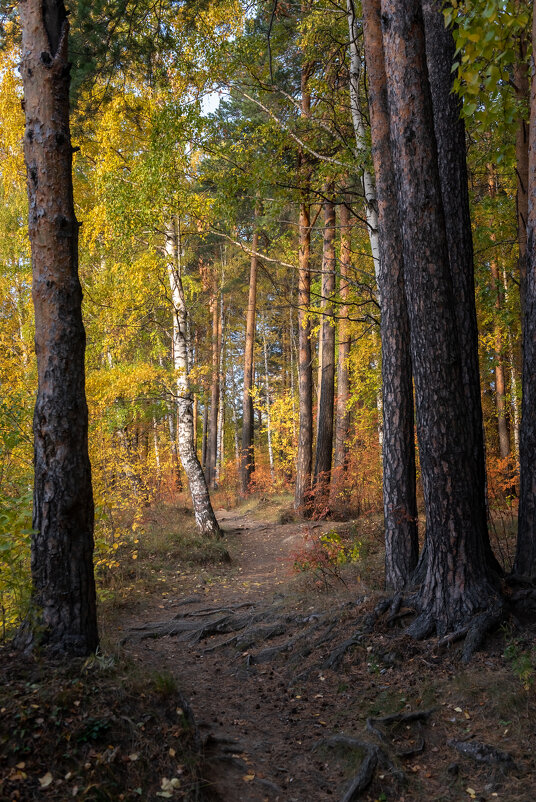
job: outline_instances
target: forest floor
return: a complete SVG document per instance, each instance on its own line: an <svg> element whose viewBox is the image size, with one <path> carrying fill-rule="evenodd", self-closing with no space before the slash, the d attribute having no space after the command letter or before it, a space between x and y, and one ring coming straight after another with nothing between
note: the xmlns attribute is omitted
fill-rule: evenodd
<svg viewBox="0 0 536 802"><path fill-rule="evenodd" d="M200 786L202 798L232 802L314 802L360 799L370 802L410 802L471 800L530 802L536 798L536 656L534 632L516 629L514 623L494 634L467 667L461 664L459 643L440 649L435 639L417 643L403 634L409 612L402 607L389 621L382 619L372 628L370 615L381 597L382 554L380 520L370 515L348 523L292 521L282 511L286 500L270 498L216 513L225 531L225 544L187 558L182 531L193 526L184 510L148 511L136 561L130 555L111 579L101 611L102 655L81 673L58 666L53 681L62 691L61 702L47 703L34 676L42 665L21 672L8 652L1 661L11 692L1 697L0 746L4 716L16 716L20 743L32 737L39 748L55 708L64 725L70 710L69 762L41 749L38 780L25 780L34 759L27 749L10 757L8 780L0 789L0 799L50 799L123 800L194 799ZM42 723L23 727L13 706L15 696L27 706L33 692L39 697L27 715ZM323 563L317 559L320 536L329 550L349 556L345 564ZM296 556L306 571L295 571ZM103 770L114 780L103 781ZM117 666L129 666L123 676ZM97 762L100 769L89 782Z"/></svg>

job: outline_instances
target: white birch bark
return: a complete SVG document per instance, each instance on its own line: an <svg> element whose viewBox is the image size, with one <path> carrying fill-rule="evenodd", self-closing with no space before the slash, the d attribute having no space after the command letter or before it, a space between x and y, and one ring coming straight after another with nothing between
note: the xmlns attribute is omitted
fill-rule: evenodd
<svg viewBox="0 0 536 802"><path fill-rule="evenodd" d="M355 156L358 163L363 162L366 151L366 137L359 99L359 83L361 71L361 62L357 44L358 35L355 9L353 0L347 0L347 15L349 30L350 74L349 78L351 115L355 134L356 144ZM376 192L374 180L369 170L362 167L362 177L365 200L368 231L376 278L378 286L379 260L378 217Z"/></svg>
<svg viewBox="0 0 536 802"><path fill-rule="evenodd" d="M167 267L173 306L173 354L174 366L177 376L176 381L178 413L178 448L182 465L187 477L197 526L203 535L220 537L222 533L213 511L207 484L196 453L194 438L193 400L189 385L188 347L187 336L187 311L182 282L180 244L180 237L176 221L172 221L166 233L165 247L167 256Z"/></svg>

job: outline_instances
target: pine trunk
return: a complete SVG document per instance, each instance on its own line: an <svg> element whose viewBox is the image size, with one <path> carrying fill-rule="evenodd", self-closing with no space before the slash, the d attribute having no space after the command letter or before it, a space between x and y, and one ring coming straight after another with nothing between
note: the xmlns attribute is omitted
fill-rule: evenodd
<svg viewBox="0 0 536 802"><path fill-rule="evenodd" d="M382 0L382 18L391 130L391 142L403 241L405 290L410 324L412 361L415 384L419 445L427 525L426 542L428 555L425 580L419 592L419 604L423 615L410 628L411 633L422 635L435 629L440 635L466 624L475 613L489 609L497 595L491 581L486 557L487 527L485 511L480 501L480 485L484 467L475 461L475 420L467 412L467 397L464 385L464 367L462 358L439 172L431 94L427 71L423 16L419 0ZM451 197L450 202L457 203L458 197Z"/></svg>
<svg viewBox="0 0 536 802"><path fill-rule="evenodd" d="M462 370L463 389L466 401L466 413L471 419L471 445L478 474L478 481L474 503L480 508L480 514L487 519L487 485L485 461L484 433L481 402L480 374L478 356L478 331L476 313L472 239L466 159L465 125L461 116L461 100L452 90L455 45L451 31L445 27L441 0L422 0L425 30L427 64L431 91L441 190L449 259ZM484 534L487 557L490 567L500 573L501 569L492 551L486 526Z"/></svg>
<svg viewBox="0 0 536 802"><path fill-rule="evenodd" d="M322 318L320 334L321 342L319 372L319 398L317 420L317 437L314 472L315 506L327 503L331 475L333 440L334 390L335 368L335 328L333 324L333 297L335 290L335 269L336 265L335 248L335 207L331 201L324 201L324 230L322 280Z"/></svg>
<svg viewBox="0 0 536 802"><path fill-rule="evenodd" d="M349 380L348 361L350 350L350 336L348 323L349 273L351 262L351 238L350 215L347 205L343 203L340 207L340 280L339 291L342 303L339 314L337 367L337 387L335 441L333 467L341 474L345 472L347 467L347 441L350 417L348 408L349 396Z"/></svg>
<svg viewBox="0 0 536 802"><path fill-rule="evenodd" d="M380 255L379 290L381 301L382 375L383 395L383 493L386 554L385 563L385 586L398 591L407 584L417 564L418 548L413 391L409 323L405 294L402 238L390 144L390 131L385 66L381 31L380 0L362 0L366 60L369 83L369 101L373 160L375 171L378 202Z"/></svg>
<svg viewBox="0 0 536 802"><path fill-rule="evenodd" d="M240 473L241 493L244 495L248 493L250 482L255 469L254 446L254 414L252 393L253 387L256 304L257 267L258 261L256 254L258 250L258 231L256 226L252 238L252 252L250 267L248 304L246 322L244 361L244 376L242 409L243 419ZM255 217L259 214L256 208Z"/></svg>
<svg viewBox="0 0 536 802"><path fill-rule="evenodd" d="M70 66L68 59L68 22L62 0L26 0L19 4L22 33L22 73L26 124L24 141L29 207L29 229L32 257L38 387L34 418L34 499L31 565L35 605L39 612L40 641L59 653L82 655L90 654L98 644L95 589L93 569L93 535L94 513L88 445L88 413L85 394L85 333L81 315L82 293L78 275L78 225L74 210L72 180L72 154L69 119Z"/></svg>
<svg viewBox="0 0 536 802"><path fill-rule="evenodd" d="M528 189L527 246L527 269L526 274L523 343L523 376L522 409L520 433L520 497L518 523L518 539L514 569L517 574L536 579L536 573L536 79L532 78L530 110ZM534 47L536 43L536 15L534 15L532 37L534 63Z"/></svg>
<svg viewBox="0 0 536 802"><path fill-rule="evenodd" d="M310 293L310 242L311 238L310 225L310 208L307 197L310 178L310 169L301 153L299 167L304 183L304 196L300 205L299 216L299 255L298 284L298 374L299 424L294 505L296 509L304 508L308 501L311 485L313 429L312 398L312 359L310 335L311 331L309 319ZM310 109L310 96L307 90L308 66L304 65L301 73L302 115L307 116Z"/></svg>

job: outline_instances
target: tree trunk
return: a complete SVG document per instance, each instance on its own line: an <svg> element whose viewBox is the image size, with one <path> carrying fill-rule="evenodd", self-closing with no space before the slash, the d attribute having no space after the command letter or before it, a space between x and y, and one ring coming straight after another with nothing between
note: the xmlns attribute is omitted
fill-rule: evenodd
<svg viewBox="0 0 536 802"><path fill-rule="evenodd" d="M337 390L335 440L333 467L341 473L345 472L347 467L347 441L350 417L348 409L349 395L349 380L348 361L350 350L350 336L348 322L349 309L348 305L349 287L348 275L351 263L351 237L350 214L347 206L344 202L340 207L340 229L341 233L340 246L340 284L339 288L342 304L339 311L337 377Z"/></svg>
<svg viewBox="0 0 536 802"><path fill-rule="evenodd" d="M167 415L169 432L171 452L172 462L172 469L176 491L179 492L182 490L182 481L180 473L180 469L178 451L178 444L174 425L173 414L170 413Z"/></svg>
<svg viewBox="0 0 536 802"><path fill-rule="evenodd" d="M417 564L418 548L413 395L409 323L405 294L403 249L390 144L390 130L385 67L381 29L380 0L362 0L366 60L369 83L369 100L373 161L375 170L378 201L380 258L379 287L381 303L382 374L383 396L383 490L386 552L385 563L385 580L387 588L399 590L407 584Z"/></svg>
<svg viewBox="0 0 536 802"><path fill-rule="evenodd" d="M221 537L222 533L213 511L208 490L207 483L197 456L194 440L193 402L189 384L187 329L187 313L182 282L180 234L174 223L167 232L165 245L168 258L168 270L173 306L173 352L174 366L177 373L178 417L178 445L182 465L187 477L197 526L201 534L210 537Z"/></svg>
<svg viewBox="0 0 536 802"><path fill-rule="evenodd" d="M312 408L312 360L310 334L311 332L308 314L310 302L310 208L307 201L307 195L310 178L310 170L303 155L300 155L300 170L304 183L303 197L299 213L299 258L298 281L298 375L299 421L298 441L294 505L296 509L302 508L306 505L310 491L312 466L313 419ZM304 64L301 74L302 114L306 117L310 109L310 96L307 90L308 67Z"/></svg>
<svg viewBox="0 0 536 802"><path fill-rule="evenodd" d="M208 430L209 408L208 401L206 397L207 394L205 390L205 398L203 410L202 433L202 456L201 463L206 475L207 463L208 439Z"/></svg>
<svg viewBox="0 0 536 802"><path fill-rule="evenodd" d="M254 416L252 392L253 388L256 302L257 267L258 261L256 254L258 250L258 233L256 221L252 239L252 252L250 267L248 305L247 311L244 358L243 410L242 444L240 470L240 477L241 493L244 495L248 493L250 482L255 469L254 448ZM255 212L255 219L259 213L256 205Z"/></svg>
<svg viewBox="0 0 536 802"><path fill-rule="evenodd" d="M529 126L522 112L530 100L530 87L527 60L527 43L525 34L521 32L518 43L518 60L514 66L513 77L513 82L520 113L517 121L515 150L516 156L516 189L517 229L519 256L519 271L521 310L523 315L525 302L527 262L527 229L528 207L529 159ZM519 7L519 1L515 4Z"/></svg>
<svg viewBox="0 0 536 802"><path fill-rule="evenodd" d="M523 371L522 410L520 434L520 497L518 523L518 536L514 572L536 579L536 79L532 79L530 107L528 206L527 231L527 262L523 341ZM533 20L532 38L533 50L532 60L534 64L534 48L536 44L536 13Z"/></svg>
<svg viewBox="0 0 536 802"><path fill-rule="evenodd" d="M219 393L220 356L221 348L221 319L219 311L218 295L216 287L211 301L212 321L212 365L210 410L207 443L207 454L206 473L208 486L213 490L216 485L216 469L218 438L218 419L220 398Z"/></svg>
<svg viewBox="0 0 536 802"><path fill-rule="evenodd" d="M483 468L475 459L475 421L467 412L463 366L441 191L430 86L428 80L422 10L418 0L382 0L382 18L391 130L391 142L403 241L405 290L410 324L412 361L415 384L419 446L426 512L428 557L425 580L419 592L418 602L423 614L410 628L411 633L422 635L436 630L440 635L467 623L475 613L489 609L496 597L486 558L487 525L485 511L480 501L480 484Z"/></svg>
<svg viewBox="0 0 536 802"><path fill-rule="evenodd" d="M478 348L478 331L476 315L472 239L466 160L465 126L461 114L461 100L452 90L455 45L451 31L445 27L441 0L422 0L425 31L427 64L431 91L440 180L451 277L462 371L463 389L466 401L466 414L471 420L472 447L478 478L474 503L479 506L481 515L487 517L487 487ZM492 569L500 573L501 569L492 552L486 527L483 533L488 561Z"/></svg>
<svg viewBox="0 0 536 802"><path fill-rule="evenodd" d="M268 356L266 334L266 321L264 321L263 332L263 346L264 368L264 382L266 405L267 427L267 440L269 457L270 473L272 484L275 478L274 467L274 461L272 441L271 412L271 405L270 388L268 370Z"/></svg>
<svg viewBox="0 0 536 802"><path fill-rule="evenodd" d="M81 316L82 293L78 275L78 224L74 212L72 181L72 154L69 120L70 65L68 59L68 22L62 0L26 0L19 4L22 33L22 73L26 124L24 141L29 207L29 229L32 257L38 387L33 426L35 476L31 565L35 605L39 612L39 639L55 651L76 655L90 654L98 644L93 558L94 511L88 448L88 413L85 394L85 333ZM29 631L21 633L21 641L38 637Z"/></svg>
<svg viewBox="0 0 536 802"><path fill-rule="evenodd" d="M334 389L335 369L335 329L333 323L333 306L332 301L335 290L335 269L336 265L335 248L335 207L331 201L324 201L324 232L322 278L322 320L320 333L321 343L319 391L319 398L317 420L317 436L314 475L315 501L316 506L327 503L331 474L333 442Z"/></svg>
<svg viewBox="0 0 536 802"><path fill-rule="evenodd" d="M366 163L367 153L367 140L359 96L359 86L361 70L361 60L358 48L359 34L354 0L347 0L347 16L349 31L349 42L350 64L349 81L351 113L356 143L356 161L360 164ZM376 190L372 176L366 168L362 168L362 180L365 199L367 224L375 275L378 279L380 260L380 250L378 232L378 216Z"/></svg>

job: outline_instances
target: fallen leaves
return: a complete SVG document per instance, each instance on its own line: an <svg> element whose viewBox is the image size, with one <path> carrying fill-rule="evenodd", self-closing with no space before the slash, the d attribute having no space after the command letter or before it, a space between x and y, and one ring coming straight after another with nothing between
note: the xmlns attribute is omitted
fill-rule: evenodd
<svg viewBox="0 0 536 802"><path fill-rule="evenodd" d="M39 778L40 787L43 789L48 788L53 782L53 776L51 772L47 772L43 777Z"/></svg>

